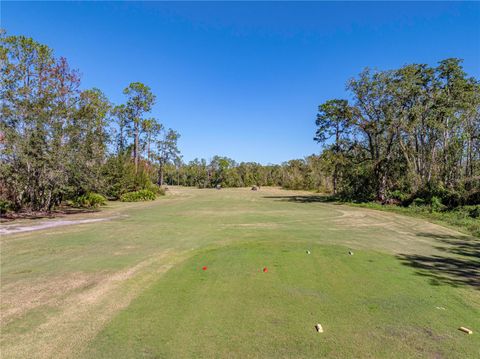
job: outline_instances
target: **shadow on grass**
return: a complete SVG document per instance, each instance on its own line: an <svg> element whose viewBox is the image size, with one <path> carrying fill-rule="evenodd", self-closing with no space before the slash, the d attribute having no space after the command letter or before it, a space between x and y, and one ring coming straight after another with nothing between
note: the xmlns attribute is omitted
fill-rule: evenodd
<svg viewBox="0 0 480 359"><path fill-rule="evenodd" d="M317 202L326 203L333 203L337 201L334 197L325 195L290 195L286 196L263 196L263 198L281 200L279 201L284 201L300 203L313 203Z"/></svg>
<svg viewBox="0 0 480 359"><path fill-rule="evenodd" d="M417 269L417 274L423 276L429 277L431 284L436 285L448 284L456 287L461 286L471 286L480 290L480 239L473 237L458 235L446 235L430 233L417 233L418 237L433 239L438 245L434 247L445 254L441 255L434 255L428 256L413 254L401 254L396 256L403 264ZM264 198L299 203L331 203L340 204L334 197L325 195L290 195L286 196L264 196Z"/></svg>
<svg viewBox="0 0 480 359"><path fill-rule="evenodd" d="M480 240L474 237L449 235L443 235L428 233L418 233L417 236L436 240L440 244L434 248L445 253L445 255L435 255L429 256L405 254L399 255L396 257L401 260L404 265L410 266L418 270L417 274L428 277L432 285L440 285L445 284L455 286L470 286L480 290Z"/></svg>
<svg viewBox="0 0 480 359"><path fill-rule="evenodd" d="M34 221L44 219L52 219L54 218L77 214L93 213L101 211L98 209L79 208L67 207L61 207L57 209L49 212L16 212L8 213L1 216L0 222L11 222L17 220L30 220Z"/></svg>

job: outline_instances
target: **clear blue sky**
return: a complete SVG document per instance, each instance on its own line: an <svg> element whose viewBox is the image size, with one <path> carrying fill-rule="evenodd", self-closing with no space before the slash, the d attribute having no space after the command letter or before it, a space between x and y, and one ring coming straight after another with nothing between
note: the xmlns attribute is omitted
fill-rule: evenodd
<svg viewBox="0 0 480 359"><path fill-rule="evenodd" d="M407 63L425 63L433 65L441 59L452 57L463 58L466 72L480 79L480 3L413 2L395 3L298 3L195 3L49 2L45 3L7 2L1 1L1 26L10 34L28 35L53 48L57 56L65 56L73 67L82 71L82 88L99 87L115 104L123 101L122 89L134 81L142 81L152 88L159 99L152 114L167 126L178 130L182 136L180 144L185 160L201 157L208 158L216 154L225 155L239 161L257 161L263 163L275 163L319 152L320 148L313 140L317 105L329 98L346 97L345 82L367 66L380 69L396 68Z"/></svg>

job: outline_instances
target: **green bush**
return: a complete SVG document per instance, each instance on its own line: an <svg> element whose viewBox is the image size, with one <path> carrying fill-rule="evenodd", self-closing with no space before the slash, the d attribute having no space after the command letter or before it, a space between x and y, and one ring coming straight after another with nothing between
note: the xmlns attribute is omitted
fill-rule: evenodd
<svg viewBox="0 0 480 359"><path fill-rule="evenodd" d="M409 198L409 195L399 190L395 190L390 192L389 197L392 199L397 200L403 203L404 202Z"/></svg>
<svg viewBox="0 0 480 359"><path fill-rule="evenodd" d="M161 187L151 182L148 182L144 185L146 186L141 189L146 190L147 190L152 192L158 195L165 195L166 191L164 187Z"/></svg>
<svg viewBox="0 0 480 359"><path fill-rule="evenodd" d="M416 207L424 206L426 205L426 201L422 198L415 198L412 203L413 206L418 206Z"/></svg>
<svg viewBox="0 0 480 359"><path fill-rule="evenodd" d="M479 205L480 203L480 190L469 194L466 199L466 204L469 205Z"/></svg>
<svg viewBox="0 0 480 359"><path fill-rule="evenodd" d="M143 187L137 187L136 182L135 166L131 159L131 155L129 151L125 150L124 152L116 156L109 157L102 170L105 183L104 192L109 199L119 199L122 194ZM140 172L142 169L140 166Z"/></svg>
<svg viewBox="0 0 480 359"><path fill-rule="evenodd" d="M91 193L86 194L78 197L73 200L73 204L75 207L90 208L96 208L102 205L106 205L106 199L103 195L96 193L91 192Z"/></svg>
<svg viewBox="0 0 480 359"><path fill-rule="evenodd" d="M476 219L480 217L480 205L474 207L469 210L469 216L472 218Z"/></svg>
<svg viewBox="0 0 480 359"><path fill-rule="evenodd" d="M440 198L436 196L433 196L430 201L430 208L432 212L437 212L443 209L444 207Z"/></svg>
<svg viewBox="0 0 480 359"><path fill-rule="evenodd" d="M457 191L453 190L445 190L440 193L441 201L441 202L449 208L455 208L461 206L463 201L463 197L461 193Z"/></svg>
<svg viewBox="0 0 480 359"><path fill-rule="evenodd" d="M153 191L147 190L140 190L138 191L130 192L123 194L119 199L123 202L132 202L143 201L154 200L156 199L156 195Z"/></svg>
<svg viewBox="0 0 480 359"><path fill-rule="evenodd" d="M1 215L5 214L9 211L12 210L12 206L13 207L11 202L6 200L0 199L0 213Z"/></svg>

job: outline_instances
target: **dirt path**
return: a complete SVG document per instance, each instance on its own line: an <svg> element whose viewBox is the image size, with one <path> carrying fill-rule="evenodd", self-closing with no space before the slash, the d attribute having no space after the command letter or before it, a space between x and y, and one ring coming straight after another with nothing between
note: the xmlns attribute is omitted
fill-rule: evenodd
<svg viewBox="0 0 480 359"><path fill-rule="evenodd" d="M0 225L0 235L6 235L27 232L35 231L45 229L71 225L97 222L106 221L113 218L107 218L88 219L80 220L60 220L44 221L37 224L29 226L13 224L11 225Z"/></svg>

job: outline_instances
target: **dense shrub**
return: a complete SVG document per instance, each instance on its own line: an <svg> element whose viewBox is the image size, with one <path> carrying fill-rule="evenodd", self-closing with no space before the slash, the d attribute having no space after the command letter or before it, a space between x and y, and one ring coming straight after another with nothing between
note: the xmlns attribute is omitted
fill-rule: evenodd
<svg viewBox="0 0 480 359"><path fill-rule="evenodd" d="M449 208L454 208L462 205L464 201L464 198L460 192L453 190L445 190L440 193L442 203L448 207Z"/></svg>
<svg viewBox="0 0 480 359"><path fill-rule="evenodd" d="M119 199L123 202L132 202L143 201L154 200L156 199L156 195L153 191L147 190L140 190L138 191L130 192L123 194Z"/></svg>
<svg viewBox="0 0 480 359"><path fill-rule="evenodd" d="M6 213L11 210L12 210L12 203L9 201L0 199L0 215L2 215Z"/></svg>
<svg viewBox="0 0 480 359"><path fill-rule="evenodd" d="M465 201L467 205L480 205L480 190L471 193L467 196L466 197L466 201Z"/></svg>
<svg viewBox="0 0 480 359"><path fill-rule="evenodd" d="M343 168L343 174L345 177L342 182L339 183L338 196L343 200L356 202L358 203L374 201L375 199L375 191L374 184L371 180L371 168L366 166L362 167Z"/></svg>
<svg viewBox="0 0 480 359"><path fill-rule="evenodd" d="M109 157L103 168L103 175L105 182L105 193L109 199L119 199L122 194L131 191L138 189L135 183L135 166L131 160L129 151L125 151L124 153L121 153L116 156Z"/></svg>
<svg viewBox="0 0 480 359"><path fill-rule="evenodd" d="M444 207L440 198L436 196L433 196L430 201L430 210L433 212L437 212L443 209Z"/></svg>
<svg viewBox="0 0 480 359"><path fill-rule="evenodd" d="M409 195L399 190L394 190L389 193L389 197L392 199L397 200L403 203L404 202L409 198Z"/></svg>
<svg viewBox="0 0 480 359"><path fill-rule="evenodd" d="M130 150L125 152L109 158L103 169L106 184L105 189L105 193L109 199L116 200L129 193L145 190L152 192L156 194L163 195L164 191L156 184L152 181L156 180L157 174L155 168L141 159L136 172L134 163L132 160Z"/></svg>
<svg viewBox="0 0 480 359"><path fill-rule="evenodd" d="M78 197L73 200L73 204L75 207L92 208L96 208L102 205L106 205L106 199L103 195L96 193L92 192Z"/></svg>
<svg viewBox="0 0 480 359"><path fill-rule="evenodd" d="M425 206L426 204L426 203L425 199L421 198L416 198L412 201L412 205L415 206Z"/></svg>
<svg viewBox="0 0 480 359"><path fill-rule="evenodd" d="M475 219L480 218L480 205L477 205L470 209L469 210L469 215L470 217Z"/></svg>
<svg viewBox="0 0 480 359"><path fill-rule="evenodd" d="M156 184L149 182L150 183L146 183L145 187L143 188L142 189L150 191L158 195L165 195L166 191L164 187L161 187Z"/></svg>

